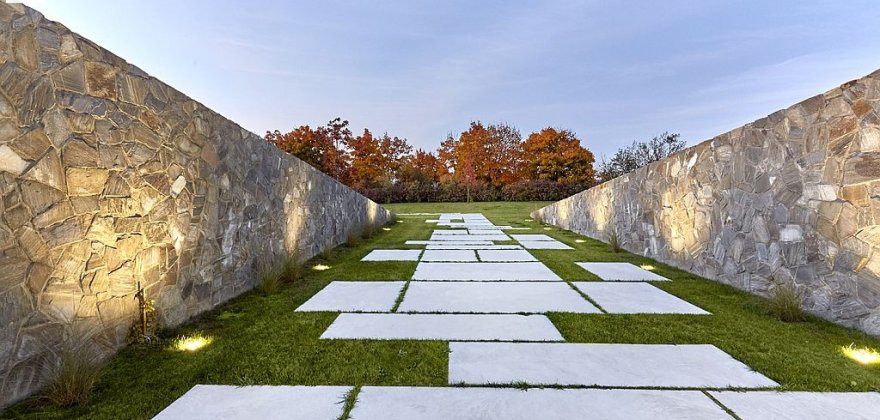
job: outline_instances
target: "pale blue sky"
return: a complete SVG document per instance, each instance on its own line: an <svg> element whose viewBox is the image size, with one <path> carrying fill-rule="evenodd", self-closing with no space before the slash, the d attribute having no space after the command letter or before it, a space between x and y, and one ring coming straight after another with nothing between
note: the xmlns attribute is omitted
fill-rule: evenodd
<svg viewBox="0 0 880 420"><path fill-rule="evenodd" d="M433 150L448 132L461 132L472 119L510 122L525 134L548 125L573 129L595 153L611 155L619 146L665 131L678 131L689 144L695 144L880 68L880 9L874 1L714 1L499 1L453 0L351 1L91 0L34 0L25 2L256 133L303 124L319 125L338 115L350 120L357 132L363 127L408 138L413 145Z"/></svg>

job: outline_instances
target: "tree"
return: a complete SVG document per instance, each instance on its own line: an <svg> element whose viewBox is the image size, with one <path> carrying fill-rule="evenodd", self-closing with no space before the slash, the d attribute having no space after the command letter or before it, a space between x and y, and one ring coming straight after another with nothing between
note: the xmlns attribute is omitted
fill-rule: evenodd
<svg viewBox="0 0 880 420"><path fill-rule="evenodd" d="M598 176L599 182L605 182L612 179L659 160L660 160L685 148L686 142L680 139L680 134L665 132L647 141L643 142L634 141L631 145L619 149L609 162L603 159Z"/></svg>
<svg viewBox="0 0 880 420"><path fill-rule="evenodd" d="M322 129L314 130L307 125L303 125L293 129L291 132L283 133L277 130L273 132L267 132L265 138L271 143L278 147L282 150L293 155L325 173L328 171L326 155L332 145L322 133Z"/></svg>
<svg viewBox="0 0 880 420"><path fill-rule="evenodd" d="M580 141L573 132L566 130L559 130L549 127L537 132L530 134L523 144L523 155L525 170L527 177L534 180L547 180L565 183L590 183L594 177L593 163L595 158L590 151L581 146Z"/></svg>

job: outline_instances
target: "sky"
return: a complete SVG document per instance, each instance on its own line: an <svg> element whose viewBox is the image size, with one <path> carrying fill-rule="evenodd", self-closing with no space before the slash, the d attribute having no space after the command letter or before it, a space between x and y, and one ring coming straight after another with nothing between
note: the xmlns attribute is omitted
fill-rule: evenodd
<svg viewBox="0 0 880 420"><path fill-rule="evenodd" d="M598 156L610 156L620 147L667 131L679 133L691 146L880 68L880 11L875 0L799 1L778 0L548 1L493 0L307 1L259 0L32 0L24 2L257 134L276 129L286 132L301 124L321 125L338 116L350 121L355 133L365 128L407 138L415 147L434 151L448 133L460 133L474 120L511 123L525 135L547 126L570 129Z"/></svg>

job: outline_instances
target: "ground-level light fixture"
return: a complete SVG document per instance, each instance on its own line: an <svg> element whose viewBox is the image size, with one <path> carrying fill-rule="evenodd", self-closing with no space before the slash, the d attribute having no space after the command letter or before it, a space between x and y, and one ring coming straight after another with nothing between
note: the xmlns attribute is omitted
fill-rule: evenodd
<svg viewBox="0 0 880 420"><path fill-rule="evenodd" d="M321 264L319 264L314 266L313 265L312 269L318 271L324 271L330 269L331 267L327 265Z"/></svg>
<svg viewBox="0 0 880 420"><path fill-rule="evenodd" d="M656 269L656 267L652 265L648 264L644 264L639 267L641 268L648 271L652 271Z"/></svg>
<svg viewBox="0 0 880 420"><path fill-rule="evenodd" d="M183 336L174 340L173 344L173 348L178 351L193 352L200 350L210 344L213 340L211 337L200 334L196 334L189 336Z"/></svg>
<svg viewBox="0 0 880 420"><path fill-rule="evenodd" d="M842 347L841 350L844 355L853 360L863 365L880 365L880 354L877 350L866 347L855 347L852 343L851 345Z"/></svg>

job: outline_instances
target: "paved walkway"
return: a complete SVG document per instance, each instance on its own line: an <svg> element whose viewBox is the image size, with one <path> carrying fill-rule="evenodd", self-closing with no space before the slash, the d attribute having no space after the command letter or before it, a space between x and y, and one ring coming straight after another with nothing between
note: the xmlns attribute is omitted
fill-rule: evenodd
<svg viewBox="0 0 880 420"><path fill-rule="evenodd" d="M406 242L425 246L424 250L376 249L363 258L362 265L377 261L419 261L412 279L405 281L334 281L295 310L342 312L322 335L321 339L398 339L450 341L448 387L362 387L348 419L357 420L576 419L877 419L880 412L880 393L817 393L772 391L778 384L710 344L685 345L568 343L545 314L549 312L650 314L674 313L708 317L713 315L648 283L670 280L628 263L581 262L576 265L600 277L603 282L572 282L563 280L527 250L533 249L576 250L544 234L516 234L517 228L496 225L480 214L453 214L427 221L437 225L429 240ZM344 413L342 402L354 387L324 386L255 386L245 387L197 385L156 417L166 419L222 418L338 420ZM546 388L517 389L531 385ZM516 241L498 245L495 241Z"/></svg>

